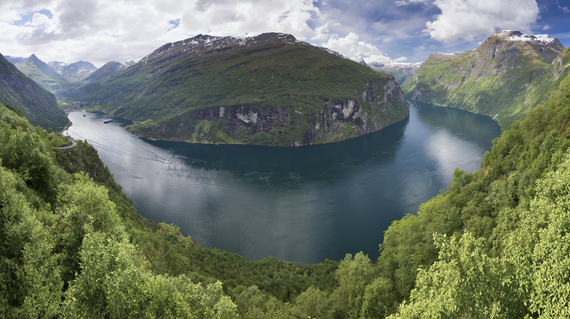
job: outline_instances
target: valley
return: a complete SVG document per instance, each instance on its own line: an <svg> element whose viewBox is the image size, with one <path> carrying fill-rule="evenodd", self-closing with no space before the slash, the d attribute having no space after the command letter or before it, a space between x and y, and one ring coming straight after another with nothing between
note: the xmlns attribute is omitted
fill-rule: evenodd
<svg viewBox="0 0 570 319"><path fill-rule="evenodd" d="M556 38L505 30L492 34L474 50L454 53L433 53L423 64L369 63L300 41L286 33L265 33L245 38L199 35L163 45L136 63L110 62L97 69L90 63L41 62L34 54L27 59L0 56L0 230L1 298L0 314L10 317L122 317L139 313L142 317L283 318L568 317L570 216L568 212L570 173L570 52ZM58 133L69 120L74 124L65 132L77 140L72 148L60 148L65 139Z"/></svg>

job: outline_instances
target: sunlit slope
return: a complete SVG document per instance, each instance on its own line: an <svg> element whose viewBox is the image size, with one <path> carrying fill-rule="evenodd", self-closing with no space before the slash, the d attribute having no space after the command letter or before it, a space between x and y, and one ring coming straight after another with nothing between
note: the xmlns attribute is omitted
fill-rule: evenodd
<svg viewBox="0 0 570 319"><path fill-rule="evenodd" d="M226 37L199 36L163 46L137 63L102 83L93 83L78 91L77 98L109 110L116 115L132 119L137 123L130 128L135 133L152 138L207 143L238 143L283 146L303 145L342 140L374 131L401 120L410 114L399 87L392 76L378 73L357 63L334 55L284 34L269 33L245 39Z"/></svg>
<svg viewBox="0 0 570 319"><path fill-rule="evenodd" d="M516 120L523 120L527 111L546 99L552 90L556 90L562 81L568 74L570 59L570 51L564 48L557 39L541 36L527 36L515 31L500 31L490 37L477 49L457 54L449 54L433 53L413 77L408 78L402 86L404 93L409 97L418 101L440 105L459 108L493 117L497 120L503 130L509 127Z"/></svg>

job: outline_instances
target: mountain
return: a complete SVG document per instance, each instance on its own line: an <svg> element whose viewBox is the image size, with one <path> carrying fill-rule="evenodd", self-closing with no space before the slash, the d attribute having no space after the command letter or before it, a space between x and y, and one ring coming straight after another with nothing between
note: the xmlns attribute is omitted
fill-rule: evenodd
<svg viewBox="0 0 570 319"><path fill-rule="evenodd" d="M375 131L406 118L410 112L399 86L393 78L295 39L292 35L277 33L266 33L253 37L241 38L201 35L174 43L165 44L134 65L116 74L107 81L88 85L76 92L73 98L107 109L112 113L136 121L129 129L136 134L155 139L176 140L198 143L229 143L283 146L297 146L338 141Z"/></svg>
<svg viewBox="0 0 570 319"><path fill-rule="evenodd" d="M378 63L380 62L372 62L367 65L376 71L389 74L394 76L397 82L402 85L407 78L414 75L419 69L423 63L423 62L412 63L398 62Z"/></svg>
<svg viewBox="0 0 570 319"><path fill-rule="evenodd" d="M353 61L362 65L366 67L370 67L362 57L355 57L351 59Z"/></svg>
<svg viewBox="0 0 570 319"><path fill-rule="evenodd" d="M92 73L86 78L84 80L85 83L102 82L108 79L113 75L118 72L123 70L128 67L134 64L134 61L124 63L113 61L107 63Z"/></svg>
<svg viewBox="0 0 570 319"><path fill-rule="evenodd" d="M490 116L496 119L502 129L506 129L516 120L523 120L528 110L548 98L551 91L555 90L568 74L569 51L555 38L551 38L546 35L525 35L517 31L499 31L491 36L476 49L466 52L449 54L433 53L413 77L409 77L402 86L406 96L418 101L458 108Z"/></svg>
<svg viewBox="0 0 570 319"><path fill-rule="evenodd" d="M61 130L66 125L68 121L64 112L57 108L57 103L55 95L43 88L23 73L0 54L0 103L8 104L22 111L23 113L33 125L39 125L45 128L51 128L55 130Z"/></svg>
<svg viewBox="0 0 570 319"><path fill-rule="evenodd" d="M61 75L71 82L77 82L81 81L90 75L98 69L90 62L82 61L71 63L67 63L55 61L50 61L52 62L48 62L48 66L57 73Z"/></svg>
<svg viewBox="0 0 570 319"><path fill-rule="evenodd" d="M31 56L15 64L17 68L47 90L56 93L56 92L69 87L69 83L65 77L59 74L46 63L42 61L33 53Z"/></svg>

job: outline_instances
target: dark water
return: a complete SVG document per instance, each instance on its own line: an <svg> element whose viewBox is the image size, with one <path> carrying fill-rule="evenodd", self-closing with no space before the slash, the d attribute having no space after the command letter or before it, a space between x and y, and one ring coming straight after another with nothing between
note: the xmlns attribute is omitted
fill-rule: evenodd
<svg viewBox="0 0 570 319"><path fill-rule="evenodd" d="M73 123L68 135L80 139L86 139L98 149L100 156L144 217L178 225L183 233L202 245L238 253L254 261L272 256L282 260L307 263L323 262L325 258L339 260L346 254L362 251L375 260L385 231L393 220L417 211L419 205L436 195L450 184L455 167L470 171L478 170L484 152L491 149L491 141L500 134L500 128L491 118L462 111L419 103L410 108L410 117L381 131L338 143L295 148L273 148L238 145L201 145L176 142L152 141L140 138L124 130L128 122L102 113L71 113L69 117ZM103 124L106 118L113 118L114 122Z"/></svg>

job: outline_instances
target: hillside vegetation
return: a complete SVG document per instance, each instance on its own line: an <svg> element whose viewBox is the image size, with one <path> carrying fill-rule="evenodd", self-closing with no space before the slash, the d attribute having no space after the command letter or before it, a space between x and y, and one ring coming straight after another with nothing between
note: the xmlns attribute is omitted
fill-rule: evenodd
<svg viewBox="0 0 570 319"><path fill-rule="evenodd" d="M398 85L391 76L376 72L357 63L334 55L284 34L270 33L246 39L226 37L199 36L175 43L166 44L134 65L101 83L94 83L79 90L74 98L91 103L95 108L105 108L115 115L135 120L135 124L128 129L137 134L156 139L169 139L200 143L236 143L281 146L293 146L337 141L375 131L409 116L409 110Z"/></svg>
<svg viewBox="0 0 570 319"><path fill-rule="evenodd" d="M67 118L64 112L57 108L57 101L55 95L42 88L8 61L0 54L0 103L11 105L20 110L29 120L34 125L39 125L46 129L51 128L55 130L61 130L68 122Z"/></svg>
<svg viewBox="0 0 570 319"><path fill-rule="evenodd" d="M503 130L508 129L515 120L523 120L529 110L546 100L552 92L556 91L562 81L570 72L570 50L563 47L557 39L526 36L517 31L500 31L490 37L477 49L461 53L451 54L433 53L414 76L407 79L402 86L405 95L410 98L422 102L463 109L495 118Z"/></svg>

